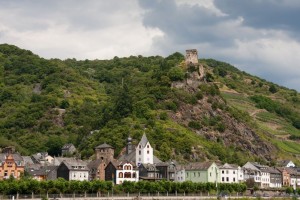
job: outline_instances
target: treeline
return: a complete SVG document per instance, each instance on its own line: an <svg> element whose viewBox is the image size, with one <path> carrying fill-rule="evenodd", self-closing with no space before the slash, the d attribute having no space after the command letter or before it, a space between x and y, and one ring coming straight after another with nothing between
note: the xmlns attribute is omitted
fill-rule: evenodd
<svg viewBox="0 0 300 200"><path fill-rule="evenodd" d="M205 193L215 191L224 191L228 193L239 192L237 193L242 193L246 191L247 187L244 183L239 184L235 183L228 184L222 183L214 184L216 183L195 183L190 181L182 182L183 183L177 182L164 181L154 182L145 181L133 182L126 181L120 185L115 185L109 181L102 181L98 180L90 181L67 181L61 178L56 180L43 181L39 181L31 179L26 179L16 180L12 179L3 181L0 181L0 192L2 195L25 194L59 194L82 193L105 193L113 191L113 193L158 193L156 192L165 193L198 193L202 192Z"/></svg>

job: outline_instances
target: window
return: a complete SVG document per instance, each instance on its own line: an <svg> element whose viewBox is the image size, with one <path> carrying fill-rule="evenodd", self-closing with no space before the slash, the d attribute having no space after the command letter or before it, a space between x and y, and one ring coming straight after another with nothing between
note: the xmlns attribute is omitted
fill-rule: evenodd
<svg viewBox="0 0 300 200"><path fill-rule="evenodd" d="M229 182L229 177L226 177L226 182Z"/></svg>
<svg viewBox="0 0 300 200"><path fill-rule="evenodd" d="M149 145L147 145L147 148L149 148Z"/></svg>
<svg viewBox="0 0 300 200"><path fill-rule="evenodd" d="M131 178L131 173L129 172L125 172L124 177L125 178Z"/></svg>
<svg viewBox="0 0 300 200"><path fill-rule="evenodd" d="M119 178L123 178L123 173L121 171L119 174Z"/></svg>
<svg viewBox="0 0 300 200"><path fill-rule="evenodd" d="M200 172L198 172L198 176L200 177Z"/></svg>
<svg viewBox="0 0 300 200"><path fill-rule="evenodd" d="M141 150L139 150L139 155L141 155Z"/></svg>
<svg viewBox="0 0 300 200"><path fill-rule="evenodd" d="M222 177L222 182L224 182L224 177Z"/></svg>
<svg viewBox="0 0 300 200"><path fill-rule="evenodd" d="M222 174L224 174L224 170L222 170Z"/></svg>
<svg viewBox="0 0 300 200"><path fill-rule="evenodd" d="M141 145L139 145L139 148L141 148Z"/></svg>
<svg viewBox="0 0 300 200"><path fill-rule="evenodd" d="M149 150L147 150L147 154L149 154Z"/></svg>
<svg viewBox="0 0 300 200"><path fill-rule="evenodd" d="M137 173L133 172L133 176L131 177L136 178L136 174Z"/></svg>
<svg viewBox="0 0 300 200"><path fill-rule="evenodd" d="M233 178L233 182L235 182L235 178Z"/></svg>
<svg viewBox="0 0 300 200"><path fill-rule="evenodd" d="M226 174L229 174L229 172L230 171L226 170Z"/></svg>
<svg viewBox="0 0 300 200"><path fill-rule="evenodd" d="M235 171L233 171L233 174L235 174Z"/></svg>
<svg viewBox="0 0 300 200"><path fill-rule="evenodd" d="M196 172L194 172L194 177L196 177Z"/></svg>
<svg viewBox="0 0 300 200"><path fill-rule="evenodd" d="M210 171L210 176L211 178L212 174Z"/></svg>

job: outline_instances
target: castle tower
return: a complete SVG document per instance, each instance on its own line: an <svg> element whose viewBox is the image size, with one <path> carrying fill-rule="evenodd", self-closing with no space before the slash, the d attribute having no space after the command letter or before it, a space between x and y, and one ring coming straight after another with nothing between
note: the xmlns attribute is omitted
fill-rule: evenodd
<svg viewBox="0 0 300 200"><path fill-rule="evenodd" d="M129 154L133 151L132 138L129 136L127 140L126 151L127 156Z"/></svg>
<svg viewBox="0 0 300 200"><path fill-rule="evenodd" d="M198 54L197 49L188 49L190 50L186 50L186 61L185 59L186 65L192 64L197 65L198 63Z"/></svg>
<svg viewBox="0 0 300 200"><path fill-rule="evenodd" d="M138 165L142 163L147 164L153 164L153 149L150 144L147 138L145 133L144 133L141 140L140 141L136 149L136 165Z"/></svg>
<svg viewBox="0 0 300 200"><path fill-rule="evenodd" d="M96 159L100 159L107 163L112 160L114 159L114 148L111 146L105 143L100 145L95 148Z"/></svg>

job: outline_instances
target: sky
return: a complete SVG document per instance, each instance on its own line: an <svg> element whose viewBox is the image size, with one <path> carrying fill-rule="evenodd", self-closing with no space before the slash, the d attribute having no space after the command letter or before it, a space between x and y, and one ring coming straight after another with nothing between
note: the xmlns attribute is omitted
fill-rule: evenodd
<svg viewBox="0 0 300 200"><path fill-rule="evenodd" d="M27 49L44 58L58 58L62 59L75 58L79 60L86 59L110 59L115 56L124 57L135 55L151 56L156 55L167 56L175 52L180 52L184 54L186 49L197 49L199 58L211 58L230 63L239 69L286 87L300 91L300 0L128 0L124 1L116 0L53 0L49 1L43 0L0 0L0 43L6 43L15 45L21 48Z"/></svg>

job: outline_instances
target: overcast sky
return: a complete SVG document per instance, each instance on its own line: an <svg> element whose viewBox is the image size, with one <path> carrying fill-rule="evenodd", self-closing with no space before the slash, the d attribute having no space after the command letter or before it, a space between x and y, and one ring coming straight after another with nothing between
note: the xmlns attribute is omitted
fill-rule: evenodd
<svg viewBox="0 0 300 200"><path fill-rule="evenodd" d="M146 56L155 55L166 56L177 51L183 53L186 49L197 48L200 58L212 58L230 63L240 69L287 87L300 91L300 0L124 0L53 0L49 1L43 0L0 0L0 43L9 43L32 51L43 58L109 59L115 56L121 57L133 55L142 55Z"/></svg>

